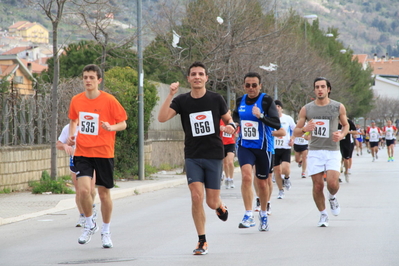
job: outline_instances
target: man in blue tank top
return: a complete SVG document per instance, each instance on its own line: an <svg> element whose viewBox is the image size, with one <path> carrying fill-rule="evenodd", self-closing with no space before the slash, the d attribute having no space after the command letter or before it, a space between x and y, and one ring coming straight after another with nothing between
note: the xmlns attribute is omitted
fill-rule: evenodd
<svg viewBox="0 0 399 266"><path fill-rule="evenodd" d="M272 155L274 148L272 132L272 128L277 129L281 128L278 112L272 98L264 93L260 93L261 87L261 78L259 74L254 72L249 72L244 77L244 85L245 95L237 99L236 104L236 108L233 113L233 119L240 127L239 137L237 141L237 156L241 168L242 178L242 184L241 189L245 210L245 214L238 228L247 228L255 226L255 223L252 209L253 193L252 187L253 179L252 169L254 165L256 170L256 177L255 181L258 188L261 210L259 213L259 221L260 219L259 231L268 231L269 228L267 216L267 203L269 196L269 183L267 179L269 175L269 171L272 166Z"/></svg>
<svg viewBox="0 0 399 266"><path fill-rule="evenodd" d="M318 226L323 227L327 227L329 221L325 206L325 199L323 191L324 187L324 181L323 176L326 171L326 177L327 189L329 193L329 201L332 214L337 216L340 212L340 207L335 196L339 189L339 181L341 157L339 143L347 134L349 129L345 106L343 104L328 98L332 88L330 82L325 78L316 78L314 81L314 92L317 98L303 107L300 111L298 121L294 133L297 138L308 132L312 133L309 144L308 161L308 174L312 177L313 187L313 197L317 207L321 215ZM338 122L342 124L342 129L338 132Z"/></svg>

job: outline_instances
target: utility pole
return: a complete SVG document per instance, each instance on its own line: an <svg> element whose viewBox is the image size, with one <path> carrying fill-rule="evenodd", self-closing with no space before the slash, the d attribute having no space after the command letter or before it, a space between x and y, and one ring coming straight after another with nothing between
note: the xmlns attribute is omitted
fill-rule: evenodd
<svg viewBox="0 0 399 266"><path fill-rule="evenodd" d="M144 165L144 104L143 89L144 79L143 66L142 43L142 0L137 0L137 34L138 39L137 44L138 68L138 138L139 142L138 153L138 174L139 180L144 180L145 176Z"/></svg>

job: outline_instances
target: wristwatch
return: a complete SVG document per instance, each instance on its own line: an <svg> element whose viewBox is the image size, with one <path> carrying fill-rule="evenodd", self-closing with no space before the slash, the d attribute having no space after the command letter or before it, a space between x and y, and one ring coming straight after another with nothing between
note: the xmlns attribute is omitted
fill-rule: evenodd
<svg viewBox="0 0 399 266"><path fill-rule="evenodd" d="M263 119L264 118L264 114L262 113L260 113L259 119Z"/></svg>

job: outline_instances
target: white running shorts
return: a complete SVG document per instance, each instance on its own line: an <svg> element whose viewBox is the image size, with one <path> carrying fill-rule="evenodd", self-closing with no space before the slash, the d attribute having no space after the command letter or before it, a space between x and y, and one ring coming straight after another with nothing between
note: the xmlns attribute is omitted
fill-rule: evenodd
<svg viewBox="0 0 399 266"><path fill-rule="evenodd" d="M340 171L341 159L341 155L339 150L335 151L325 150L310 150L308 151L307 162L307 167L308 175L313 175L329 170L333 170L338 172Z"/></svg>

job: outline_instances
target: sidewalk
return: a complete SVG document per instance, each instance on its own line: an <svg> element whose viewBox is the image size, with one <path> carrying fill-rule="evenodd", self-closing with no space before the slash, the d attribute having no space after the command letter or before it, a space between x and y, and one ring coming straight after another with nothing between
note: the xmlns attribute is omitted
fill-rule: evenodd
<svg viewBox="0 0 399 266"><path fill-rule="evenodd" d="M75 194L52 194L48 195L42 194L33 194L27 191L28 192L18 192L7 194L0 194L0 226L6 224L15 222L65 210L75 208ZM111 190L112 199L116 199L158 190L165 188L173 187L187 183L186 176L182 174L182 169L178 169L173 171L162 171L152 175L148 180L120 181L116 181L116 187ZM97 195L95 203L100 203L99 197Z"/></svg>

